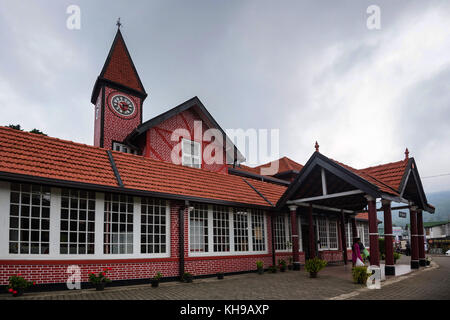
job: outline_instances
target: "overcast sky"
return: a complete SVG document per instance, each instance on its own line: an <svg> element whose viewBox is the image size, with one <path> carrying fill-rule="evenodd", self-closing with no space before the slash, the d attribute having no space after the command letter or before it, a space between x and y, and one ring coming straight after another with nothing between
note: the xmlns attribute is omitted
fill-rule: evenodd
<svg viewBox="0 0 450 320"><path fill-rule="evenodd" d="M314 142L318 140L322 154L357 168L403 159L406 146L416 160L420 174L424 177L450 173L450 2L438 1L276 1L217 0L143 1L36 1L0 0L0 38L2 42L0 53L0 125L20 124L27 130L37 127L51 136L89 144L93 143L94 108L90 103L92 87L103 65L115 34L117 17L121 17L123 35L142 81L149 95L144 104L144 121L197 95L223 128L280 128L280 154L304 164L314 151ZM381 30L370 30L366 27L367 7L376 3L381 9ZM70 30L66 28L67 6L77 4L81 10L81 30ZM425 190L430 192L450 189L450 176L423 179Z"/></svg>

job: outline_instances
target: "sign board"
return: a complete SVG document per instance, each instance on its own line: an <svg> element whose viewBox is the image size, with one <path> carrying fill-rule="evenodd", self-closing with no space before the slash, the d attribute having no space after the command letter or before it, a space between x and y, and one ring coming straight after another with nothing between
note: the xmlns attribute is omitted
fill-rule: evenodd
<svg viewBox="0 0 450 320"><path fill-rule="evenodd" d="M407 213L402 211L399 211L399 218L406 218L407 217Z"/></svg>

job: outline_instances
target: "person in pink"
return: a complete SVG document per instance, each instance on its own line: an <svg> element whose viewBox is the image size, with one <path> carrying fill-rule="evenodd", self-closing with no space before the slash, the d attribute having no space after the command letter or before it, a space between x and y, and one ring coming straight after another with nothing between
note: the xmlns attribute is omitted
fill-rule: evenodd
<svg viewBox="0 0 450 320"><path fill-rule="evenodd" d="M359 238L354 238L352 249L352 265L355 266L358 258L362 261L363 261L362 257L361 256L359 245Z"/></svg>

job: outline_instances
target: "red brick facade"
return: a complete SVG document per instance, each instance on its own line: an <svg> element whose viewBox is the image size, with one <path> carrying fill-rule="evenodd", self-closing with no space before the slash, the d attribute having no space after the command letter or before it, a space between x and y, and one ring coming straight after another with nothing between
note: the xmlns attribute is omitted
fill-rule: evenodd
<svg viewBox="0 0 450 320"><path fill-rule="evenodd" d="M88 282L88 272L99 272L108 267L112 269L107 275L113 280L148 279L154 276L157 272L161 272L165 277L179 277L179 271L179 214L179 210L183 203L171 201L170 220L170 257L165 258L121 259L114 260L113 254L109 260L35 260L31 259L15 261L11 260L0 261L0 285L7 285L9 276L20 273L30 281L35 281L41 284L65 283L71 274L66 272L69 265L76 265L80 267L81 282ZM185 237L184 243L185 259L185 272L191 273L195 276L215 274L219 272L230 273L256 270L256 261L263 261L265 269L272 264L272 243L271 220L267 214L266 219L267 254L195 257L189 256L188 237L188 215L186 210L184 215ZM342 261L342 250L319 251L319 256L330 262ZM275 258L276 264L280 258L288 262L293 252L277 252ZM304 252L300 252L299 259L301 264L305 263ZM351 250L349 250L349 258L351 262Z"/></svg>
<svg viewBox="0 0 450 320"><path fill-rule="evenodd" d="M107 87L103 87L100 91L97 101L96 108L100 107L99 113L95 122L94 145L103 147L107 149L112 149L113 142L122 142L137 126L141 124L141 111L142 99L141 99L130 94L126 94L120 91ZM120 116L113 108L111 104L111 97L118 92L133 101L136 109L131 117L127 117ZM105 90L104 102L102 103L102 91ZM104 109L102 113L102 105L103 103ZM102 121L103 123L103 129L102 126ZM103 130L103 136L102 133L102 128Z"/></svg>
<svg viewBox="0 0 450 320"><path fill-rule="evenodd" d="M204 132L209 129L199 116L191 108L174 116L164 121L157 126L148 130L146 134L146 143L143 147L142 155L157 160L169 162L172 162L171 155L173 149L180 141L171 138L175 130L186 130L189 134L186 138L200 143L203 155L202 158L202 169L215 172L227 173L226 156L223 148L217 143L204 140ZM214 156L203 152L208 145L214 144L216 150L221 150L222 154L223 163L219 164L215 163L206 163L204 157ZM202 126L197 135L194 128L195 121L201 122ZM176 138L178 135L174 135Z"/></svg>

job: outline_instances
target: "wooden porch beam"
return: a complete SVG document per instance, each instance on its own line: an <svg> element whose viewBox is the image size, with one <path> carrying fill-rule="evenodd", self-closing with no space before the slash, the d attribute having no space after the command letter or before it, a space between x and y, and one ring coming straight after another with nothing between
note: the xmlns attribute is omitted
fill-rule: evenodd
<svg viewBox="0 0 450 320"><path fill-rule="evenodd" d="M335 208L319 205L310 205L314 208L329 211L338 212L342 212L350 214L357 214L357 211L347 210L343 209ZM311 206L309 205L311 204L305 203L297 203L298 206L307 207Z"/></svg>
<svg viewBox="0 0 450 320"><path fill-rule="evenodd" d="M339 193L327 194L320 196L305 198L297 199L288 201L287 204L297 204L312 201L321 200L339 197L343 197L351 195L360 194L364 192L360 190L353 190L351 191L341 192Z"/></svg>

